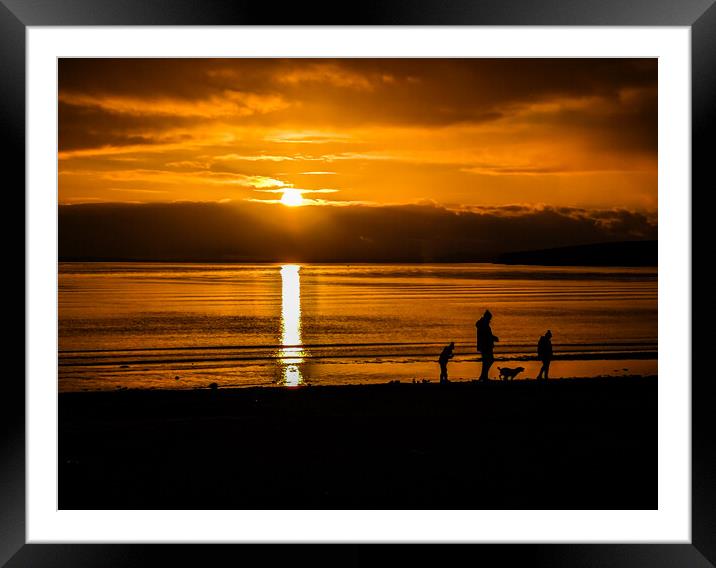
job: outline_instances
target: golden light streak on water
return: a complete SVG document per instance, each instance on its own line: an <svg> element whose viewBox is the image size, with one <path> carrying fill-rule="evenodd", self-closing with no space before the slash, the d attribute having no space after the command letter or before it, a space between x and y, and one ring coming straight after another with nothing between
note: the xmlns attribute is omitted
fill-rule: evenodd
<svg viewBox="0 0 716 568"><path fill-rule="evenodd" d="M279 354L279 358L283 371L283 384L287 386L296 386L304 382L299 364L303 362L304 352L301 346L301 314L299 265L283 265L280 271L282 283L281 328L281 348Z"/></svg>

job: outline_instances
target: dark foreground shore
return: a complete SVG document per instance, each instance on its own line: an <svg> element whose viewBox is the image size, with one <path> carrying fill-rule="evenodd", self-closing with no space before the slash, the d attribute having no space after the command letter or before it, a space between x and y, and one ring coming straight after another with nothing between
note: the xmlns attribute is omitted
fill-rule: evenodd
<svg viewBox="0 0 716 568"><path fill-rule="evenodd" d="M177 391L139 391L68 393L59 395L59 509L71 509L653 509L657 508L657 377L622 377L598 379L563 379L541 384L534 381L439 384L409 384Z"/></svg>

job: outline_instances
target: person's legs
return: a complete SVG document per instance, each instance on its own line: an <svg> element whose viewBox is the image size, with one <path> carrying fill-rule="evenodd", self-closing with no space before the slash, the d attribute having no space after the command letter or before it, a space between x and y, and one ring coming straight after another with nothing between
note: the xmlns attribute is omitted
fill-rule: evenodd
<svg viewBox="0 0 716 568"><path fill-rule="evenodd" d="M546 360L544 363L543 368L544 366L544 378L546 381L549 377L548 378L550 364L551 362L550 360Z"/></svg>
<svg viewBox="0 0 716 568"><path fill-rule="evenodd" d="M537 379L538 380L542 379L544 377L545 369L545 364L547 364L543 361L542 360L542 365L538 374Z"/></svg>
<svg viewBox="0 0 716 568"><path fill-rule="evenodd" d="M440 382L446 382L447 380L447 366L443 364L440 364Z"/></svg>
<svg viewBox="0 0 716 568"><path fill-rule="evenodd" d="M488 380L489 374L489 370L493 363L494 359L492 352L483 352L482 357L482 368L480 378L481 381L485 381Z"/></svg>

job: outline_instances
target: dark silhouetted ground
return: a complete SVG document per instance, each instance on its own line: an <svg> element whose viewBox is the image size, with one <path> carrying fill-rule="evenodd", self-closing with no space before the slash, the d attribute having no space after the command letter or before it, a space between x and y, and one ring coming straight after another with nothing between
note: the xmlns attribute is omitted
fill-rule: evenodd
<svg viewBox="0 0 716 568"><path fill-rule="evenodd" d="M475 509L657 509L657 377L622 377L618 378L510 382L307 387L298 389L262 388L224 390L95 392L59 394L59 508L64 509L406 509L416 508Z"/></svg>

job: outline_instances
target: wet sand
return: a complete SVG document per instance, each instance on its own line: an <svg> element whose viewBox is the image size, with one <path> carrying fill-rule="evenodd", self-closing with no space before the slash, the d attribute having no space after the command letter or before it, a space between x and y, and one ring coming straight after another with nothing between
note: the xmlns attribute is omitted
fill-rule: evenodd
<svg viewBox="0 0 716 568"><path fill-rule="evenodd" d="M435 384L399 384L169 391L157 390L63 393L59 395L59 509L618 509L657 509L657 377L622 377L537 381Z"/></svg>

